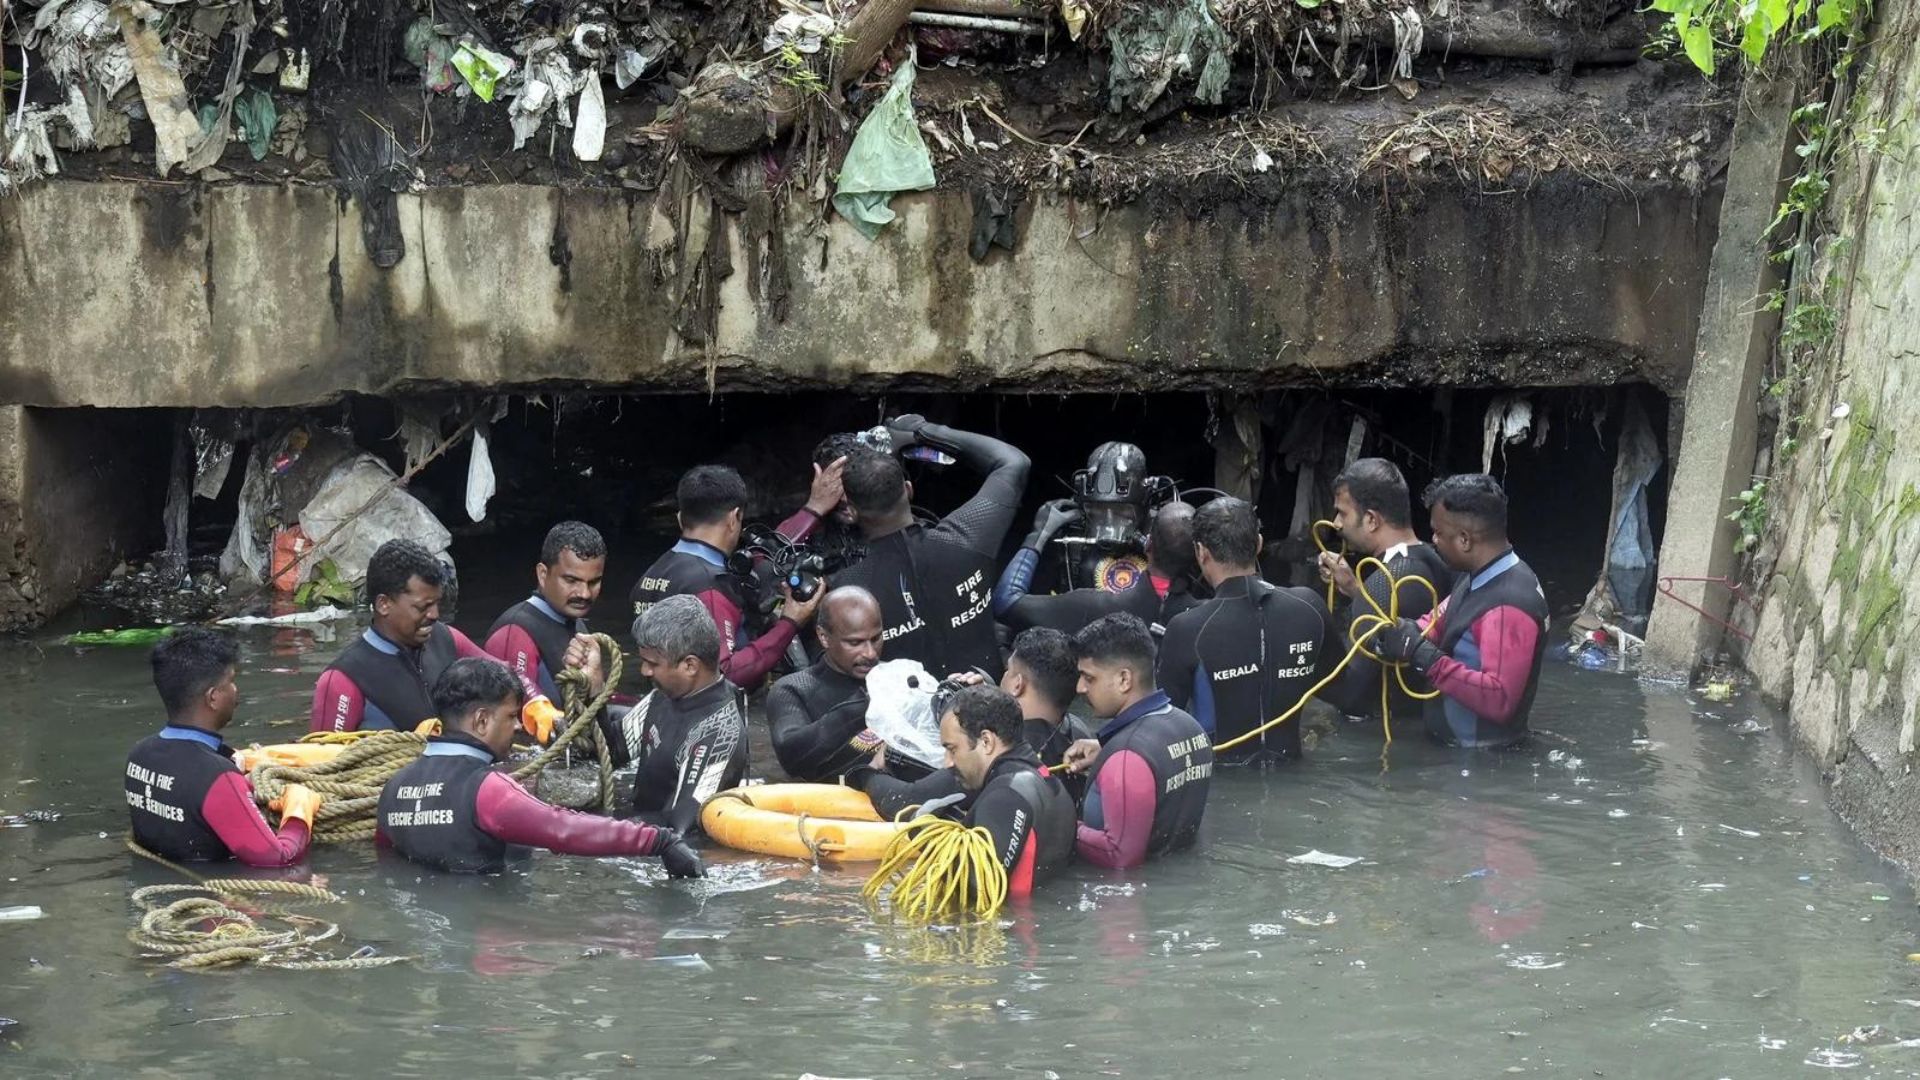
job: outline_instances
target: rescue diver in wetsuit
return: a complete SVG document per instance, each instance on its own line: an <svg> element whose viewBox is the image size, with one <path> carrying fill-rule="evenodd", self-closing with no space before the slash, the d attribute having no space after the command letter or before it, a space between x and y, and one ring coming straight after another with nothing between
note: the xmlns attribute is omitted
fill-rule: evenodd
<svg viewBox="0 0 1920 1080"><path fill-rule="evenodd" d="M1006 691L979 683L958 689L948 703L939 729L949 768L973 799L961 820L967 827L984 827L991 837L994 851L1008 877L1008 897L1029 897L1035 885L1048 878L1073 857L1076 822L1073 800L1059 780L1043 773L1040 760L1024 738L1025 723L1020 706Z"/></svg>
<svg viewBox="0 0 1920 1080"><path fill-rule="evenodd" d="M567 649L575 636L588 633L587 618L599 596L604 578L607 554L603 538L595 528L577 521L563 521L547 532L535 570L536 589L533 595L506 610L491 626L485 650L506 664L524 679L533 681L551 700L560 700L557 677L563 669Z"/></svg>
<svg viewBox="0 0 1920 1080"><path fill-rule="evenodd" d="M1025 720L1024 739L1046 765L1061 762L1070 746L1089 735L1085 723L1067 712L1077 692L1078 672L1072 641L1063 632L1037 627L1019 634L998 687L1017 702ZM891 820L905 808L965 790L951 768L941 769L911 781L888 773L884 752L875 754L871 762L848 772L846 784L864 790L879 813ZM1080 776L1064 776L1063 783L1077 804L1085 790ZM953 675L954 680L967 685L982 685L986 681L975 672Z"/></svg>
<svg viewBox="0 0 1920 1080"><path fill-rule="evenodd" d="M783 584L785 603L780 614L767 629L749 642L745 623L749 608L742 580L728 566L743 533L748 488L738 472L729 466L705 465L689 470L680 480L675 494L681 539L647 569L632 591L635 615L642 615L650 605L675 594L695 597L709 611L721 641L719 672L737 686L752 690L773 670L799 631L813 616L820 594L806 601L795 600ZM836 461L823 468L817 464L807 505L778 526L778 533L795 544L804 541L842 501L841 472L844 462Z"/></svg>
<svg viewBox="0 0 1920 1080"><path fill-rule="evenodd" d="M1535 574L1513 549L1507 537L1508 502L1499 482L1485 474L1460 474L1437 481L1425 491L1435 549L1460 577L1425 628L1405 617L1373 638L1375 650L1383 659L1408 662L1441 696L1424 703L1428 731L1441 742L1465 747L1500 748L1524 741L1547 643L1548 605Z"/></svg>
<svg viewBox="0 0 1920 1080"><path fill-rule="evenodd" d="M1189 710L1217 745L1246 733L1293 707L1320 676L1328 638L1328 616L1323 602L1312 590L1275 587L1258 576L1257 559L1263 544L1252 505L1236 498L1222 496L1197 510L1194 523L1195 553L1203 577L1214 588L1214 598L1171 620L1160 650L1157 681L1173 703ZM1300 722L1297 718L1221 755L1222 763L1263 763L1301 756Z"/></svg>
<svg viewBox="0 0 1920 1080"><path fill-rule="evenodd" d="M990 608L992 580L1001 545L1021 501L1030 464L1026 454L997 439L928 422L911 413L887 422L895 452L923 444L943 450L986 477L976 495L936 524L927 527L914 520L911 503L912 489L897 458L871 450L854 454L846 464L845 493L869 550L865 558L833 575L833 584L865 586L880 602L884 621L883 639L889 657L915 659L935 674L977 668L997 677L1003 666Z"/></svg>
<svg viewBox="0 0 1920 1080"><path fill-rule="evenodd" d="M659 821L684 835L697 829L702 806L715 793L738 786L746 774L748 759L745 705L737 688L719 672L721 640L706 607L693 596L675 595L652 603L632 625L643 674L655 687L640 703L617 715L610 709L598 720L616 766L635 765L634 807L645 818ZM590 681L599 681L591 639L569 651L568 662L587 669Z"/></svg>
<svg viewBox="0 0 1920 1080"><path fill-rule="evenodd" d="M1101 617L1074 637L1081 693L1103 724L1095 738L1076 742L1065 757L1068 770L1090 774L1075 845L1081 858L1099 867L1122 869L1140 864L1150 857L1191 845L1204 815L1214 760L1211 741L1196 719L1172 703L1164 691L1155 688L1153 639L1146 625L1134 616L1122 613Z"/></svg>
<svg viewBox="0 0 1920 1080"><path fill-rule="evenodd" d="M1071 635L1101 616L1122 611L1133 614L1162 632L1168 620L1201 602L1192 593L1199 572L1194 560L1192 534L1193 506L1176 500L1162 505L1155 514L1147 546L1147 580L1151 587L1114 591L1099 587L1079 588L1053 595L1039 595L1029 592L1044 546L1077 512L1071 500L1057 500L1043 505L1035 519L1034 528L1003 572L994 591L995 616L1010 628L1049 627Z"/></svg>
<svg viewBox="0 0 1920 1080"><path fill-rule="evenodd" d="M494 658L459 631L440 622L440 603L446 578L442 564L416 542L396 538L381 544L369 561L365 587L372 611L371 627L338 655L316 683L309 728L314 732L368 729L411 729L436 716L429 689L456 659L470 657ZM523 728L544 744L561 712L531 678L521 677L527 700L522 711Z"/></svg>
<svg viewBox="0 0 1920 1080"><path fill-rule="evenodd" d="M1439 596L1448 594L1455 575L1433 547L1421 541L1411 526L1410 494L1402 472L1385 458L1361 458L1346 467L1333 481L1335 522L1349 551L1381 560L1396 580L1415 575L1429 581ZM1355 654L1345 670L1320 695L1350 715L1371 715L1381 704L1381 681L1385 677L1392 714L1408 718L1421 712L1416 700L1406 696L1397 678L1385 673L1381 665L1363 652ZM1373 567L1362 584L1349 563L1337 553L1321 552L1317 561L1322 580L1331 582L1345 599L1331 618L1342 655L1352 647L1351 627L1356 616L1391 610L1388 578ZM1412 585L1399 589L1400 615L1418 620L1430 613L1434 600L1424 588ZM1374 604L1361 599L1362 589Z"/></svg>
<svg viewBox="0 0 1920 1080"><path fill-rule="evenodd" d="M323 798L303 785L288 784L280 801L281 825L277 834L257 807L253 787L219 734L231 721L239 699L235 676L240 652L227 635L203 628L182 628L157 644L150 655L153 679L169 720L164 728L132 748L123 777L133 839L147 850L173 860L198 861L234 858L251 867L283 867L300 861L309 846L313 820Z"/></svg>
<svg viewBox="0 0 1920 1080"><path fill-rule="evenodd" d="M881 660L881 615L879 603L863 588L848 586L830 591L823 600L816 621L816 633L823 652L818 661L777 681L766 698L765 708L774 751L784 771L796 781L834 783L848 770L867 761L879 743L867 727L867 675Z"/></svg>
<svg viewBox="0 0 1920 1080"><path fill-rule="evenodd" d="M389 778L378 799L376 840L416 863L451 872L493 872L502 869L511 846L540 847L562 854L593 856L659 855L671 877L700 877L705 873L697 855L674 830L562 809L542 802L497 766L511 747L523 698L522 686L510 671L491 661L469 658L453 662L433 687L433 701L444 732L430 738L421 756Z"/></svg>

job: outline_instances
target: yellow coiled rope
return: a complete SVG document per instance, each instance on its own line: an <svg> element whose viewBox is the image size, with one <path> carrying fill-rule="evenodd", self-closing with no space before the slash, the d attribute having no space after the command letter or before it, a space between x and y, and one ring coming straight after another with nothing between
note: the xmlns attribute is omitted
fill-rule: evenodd
<svg viewBox="0 0 1920 1080"><path fill-rule="evenodd" d="M1417 690L1407 681L1404 662L1386 660L1367 648L1367 643L1375 636L1400 621L1400 589L1411 584L1425 589L1431 601L1429 612L1439 607L1439 594L1433 583L1415 574L1397 579L1383 561L1370 556L1361 559L1354 567L1355 576L1363 583L1370 569L1377 569L1387 583L1388 602L1384 608L1363 586L1358 593L1372 610L1360 612L1352 621L1348 632L1353 644L1343 658L1328 674L1306 691L1294 705L1277 717L1243 734L1214 746L1216 753L1240 745L1293 718L1323 689L1337 679L1358 655L1363 655L1391 669L1403 692L1415 700L1429 700L1438 696L1438 692ZM1386 746L1393 743L1390 709L1391 694L1387 679L1383 675L1381 682L1382 727ZM1333 526L1333 522L1319 521L1314 524L1313 534L1319 545L1321 526ZM1329 582L1329 596L1334 588Z"/></svg>
<svg viewBox="0 0 1920 1080"><path fill-rule="evenodd" d="M874 902L891 885L888 900L894 915L925 924L957 916L993 917L1005 903L1009 879L997 857L991 835L984 827L970 826L928 815L905 822L900 833L889 843L878 870L865 885L862 895Z"/></svg>

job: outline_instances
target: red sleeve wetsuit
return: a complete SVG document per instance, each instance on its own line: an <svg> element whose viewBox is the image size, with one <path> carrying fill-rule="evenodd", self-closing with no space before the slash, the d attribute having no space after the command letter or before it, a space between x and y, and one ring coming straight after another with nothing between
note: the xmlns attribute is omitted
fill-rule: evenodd
<svg viewBox="0 0 1920 1080"><path fill-rule="evenodd" d="M986 828L993 841L996 857L1008 875L1008 895L1015 898L1030 897L1033 887L1070 861L1075 845L1075 814L1071 799L1060 780L1040 772L1040 761L1031 748L1022 745L1002 755L989 769L985 781L965 816L966 825Z"/></svg>
<svg viewBox="0 0 1920 1080"><path fill-rule="evenodd" d="M1210 739L1195 718L1172 705L1164 691L1156 691L1107 722L1098 735L1103 747L1093 768L1076 840L1079 857L1097 866L1119 869L1139 865L1148 857L1189 845L1193 841L1204 812L1214 760Z"/></svg>
<svg viewBox="0 0 1920 1080"><path fill-rule="evenodd" d="M649 825L566 810L542 802L506 774L495 770L492 752L470 736L458 733L430 738L422 757L395 774L383 789L378 806L377 840L418 863L453 872L488 872L502 869L509 846L542 847L557 853L590 856L656 855L674 839L674 833Z"/></svg>
<svg viewBox="0 0 1920 1080"><path fill-rule="evenodd" d="M728 568L726 554L700 540L682 539L644 573L632 592L636 616L652 604L671 595L693 595L707 608L720 634L720 673L736 686L749 689L766 678L794 640L800 624L783 615L751 642L746 638L746 606L740 582ZM777 527L780 535L796 543L805 541L819 525L820 517L804 507Z"/></svg>
<svg viewBox="0 0 1920 1080"><path fill-rule="evenodd" d="M471 656L499 660L454 628L436 623L427 645L418 650L404 649L387 641L371 628L349 646L317 680L309 722L311 731L350 731L365 728L410 730L435 715L430 696L432 685L454 660ZM534 679L521 672L519 678L528 701L549 699Z"/></svg>
<svg viewBox="0 0 1920 1080"><path fill-rule="evenodd" d="M1545 653L1548 610L1544 595L1530 567L1510 551L1471 576L1464 576L1425 629L1427 641L1415 654L1414 664L1441 696L1427 703L1425 711L1430 733L1443 742L1466 747L1498 747L1512 744L1527 736L1529 713Z"/></svg>
<svg viewBox="0 0 1920 1080"><path fill-rule="evenodd" d="M301 860L310 840L308 824L296 818L286 819L276 833L258 808L250 782L232 762L232 752L217 735L195 729L170 725L133 748L123 777L134 839L151 852L179 861L204 861L232 857L251 867L283 867Z"/></svg>

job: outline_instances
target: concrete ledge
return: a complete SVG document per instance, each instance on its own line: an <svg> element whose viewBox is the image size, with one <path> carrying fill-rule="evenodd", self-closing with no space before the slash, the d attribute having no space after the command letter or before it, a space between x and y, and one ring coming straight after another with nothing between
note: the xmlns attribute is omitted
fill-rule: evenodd
<svg viewBox="0 0 1920 1080"><path fill-rule="evenodd" d="M705 390L748 389L888 387L1105 390L1315 384L1589 384L1643 377L1670 391L1684 384L1717 221L1718 189L1618 192L1558 173L1522 192L1493 196L1438 184L1412 191L1301 188L1272 205L1163 217L1138 204L1105 210L1043 200L1022 210L1018 251L969 260L972 213L966 192L935 192L895 200L902 219L871 244L841 223L792 222L780 233L790 274L790 313L782 323L757 299L778 263L751 253L741 220L662 196L525 186L435 188L398 199L407 257L385 272L364 256L358 208L325 188L56 182L32 186L0 207L0 402L56 406L280 406L407 390L578 387L630 390ZM714 263L703 259L710 221L722 222L726 256L711 348L682 340L682 299Z"/></svg>

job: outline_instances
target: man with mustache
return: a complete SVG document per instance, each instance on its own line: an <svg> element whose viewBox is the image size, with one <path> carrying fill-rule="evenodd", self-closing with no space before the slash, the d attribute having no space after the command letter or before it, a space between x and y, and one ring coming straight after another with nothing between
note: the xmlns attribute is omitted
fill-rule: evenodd
<svg viewBox="0 0 1920 1080"><path fill-rule="evenodd" d="M565 669L566 650L575 636L588 633L586 619L597 600L604 580L607 552L602 535L591 526L572 520L556 524L546 536L535 569L536 589L530 597L509 608L492 624L485 651L509 665L522 678L534 683L552 700L561 700L556 676Z"/></svg>

